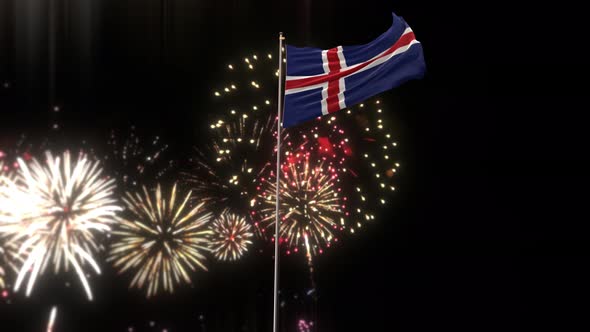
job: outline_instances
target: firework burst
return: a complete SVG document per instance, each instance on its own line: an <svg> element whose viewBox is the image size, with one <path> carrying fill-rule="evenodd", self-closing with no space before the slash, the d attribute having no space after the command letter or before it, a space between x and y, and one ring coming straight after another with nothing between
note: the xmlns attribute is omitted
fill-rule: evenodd
<svg viewBox="0 0 590 332"><path fill-rule="evenodd" d="M121 210L112 194L115 188L114 180L104 177L99 162L91 162L83 154L73 161L68 151L55 158L50 152L46 152L46 159L43 163L33 159L29 164L19 157L18 162L19 168L15 180L5 180L4 185L0 187L0 233L12 241L20 243L18 252L23 258L23 263L19 270L14 289L18 290L28 274L26 295L29 296L37 278L41 274L51 265L56 274L63 270L68 271L70 264L74 268L85 290L89 300L92 300L92 294L83 267L87 263L100 275L100 268L92 255L100 250L96 237L101 233L107 233L115 219L116 212Z"/></svg>
<svg viewBox="0 0 590 332"><path fill-rule="evenodd" d="M248 246L252 244L251 240L253 236L252 227L245 219L237 215L229 213L222 213L210 226L212 232L210 248L217 260L225 260L234 261L243 256L248 249Z"/></svg>
<svg viewBox="0 0 590 332"><path fill-rule="evenodd" d="M283 165L279 191L280 195L279 213L281 222L280 232L281 240L290 250L297 252L299 247L305 247L309 255L314 255L320 252L333 241L338 241L334 234L343 229L346 213L346 198L341 194L338 173L335 168L311 162L308 155L295 162L287 162ZM261 179L261 195L263 199L259 210L260 220L257 224L263 234L268 228L274 229L276 214L275 206L276 194L276 177L273 172L270 177Z"/></svg>
<svg viewBox="0 0 590 332"><path fill-rule="evenodd" d="M147 288L147 298L155 295L161 289L170 293L174 292L174 285L182 282L191 283L189 271L196 271L197 267L206 271L204 252L208 251L208 238L212 232L205 227L211 217L211 213L204 210L204 202L189 208L190 192L183 198L177 201L177 191L175 183L168 197L163 197L160 185L156 186L155 193L150 193L144 186L142 192L127 193L124 199L128 212L122 216L116 229L112 232L114 241L111 247L108 260L122 273L135 269L130 287Z"/></svg>

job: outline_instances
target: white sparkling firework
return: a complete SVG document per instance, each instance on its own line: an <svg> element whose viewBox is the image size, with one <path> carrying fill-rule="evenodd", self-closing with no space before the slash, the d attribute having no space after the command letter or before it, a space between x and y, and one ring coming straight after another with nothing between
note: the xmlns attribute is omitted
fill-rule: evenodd
<svg viewBox="0 0 590 332"><path fill-rule="evenodd" d="M219 260L226 261L224 260L234 261L243 256L248 249L248 246L252 244L251 240L253 236L252 227L244 218L232 213L222 213L212 224L210 228L212 232L210 247L215 257Z"/></svg>
<svg viewBox="0 0 590 332"><path fill-rule="evenodd" d="M27 277L26 295L29 296L38 277L50 266L56 274L63 270L67 271L71 265L77 274L90 301L93 297L84 269L87 262L97 274L102 273L93 255L99 251L98 236L110 231L110 225L115 222L116 213L121 209L113 195L115 187L114 180L104 177L99 161L90 161L83 154L73 161L68 151L57 157L46 151L44 162L33 159L29 164L22 159L18 159L19 170L15 179L6 181L0 188L0 233L11 241L20 241L19 252L24 261L19 271L14 287L17 292Z"/></svg>
<svg viewBox="0 0 590 332"><path fill-rule="evenodd" d="M182 282L191 283L191 278L188 270L195 271L198 267L206 271L204 252L208 251L208 238L212 232L205 228L211 217L211 213L206 211L202 202L193 207L189 207L190 192L182 199L177 201L177 194L176 185L172 188L169 198L163 197L160 185L158 185L153 195L143 186L143 192L127 193L124 199L128 211L122 216L119 224L113 231L113 241L108 259L121 274L131 270L136 270L130 286L140 288L147 287L147 298L155 295L161 289L170 293L174 292L174 285Z"/></svg>

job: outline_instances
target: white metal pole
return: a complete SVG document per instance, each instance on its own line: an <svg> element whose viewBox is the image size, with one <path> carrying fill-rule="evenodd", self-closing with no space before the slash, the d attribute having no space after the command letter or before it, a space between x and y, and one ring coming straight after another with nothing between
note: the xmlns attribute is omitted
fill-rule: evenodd
<svg viewBox="0 0 590 332"><path fill-rule="evenodd" d="M279 206L280 184L280 173L281 139L282 121L281 117L282 103L282 88L283 66L283 47L284 37L282 32L279 33L279 70L278 89L277 122L277 154L276 177L276 208L275 215L276 213L275 228L275 250L274 255L275 259L274 264L274 295L273 318L273 332L278 332L279 328L279 317L278 313L279 301L279 245L280 225Z"/></svg>

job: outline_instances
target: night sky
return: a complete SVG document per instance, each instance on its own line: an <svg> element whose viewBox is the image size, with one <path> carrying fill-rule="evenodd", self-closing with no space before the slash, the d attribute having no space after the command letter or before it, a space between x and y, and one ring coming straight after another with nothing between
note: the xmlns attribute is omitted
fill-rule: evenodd
<svg viewBox="0 0 590 332"><path fill-rule="evenodd" d="M211 89L220 83L219 70L230 60L254 50L275 50L279 31L283 31L289 44L324 48L367 43L391 26L391 11L405 18L423 45L427 69L426 77L382 94L389 116L395 123L403 166L392 202L368 228L316 260L318 296L316 331L528 331L528 319L544 324L565 325L582 310L568 305L581 288L574 286L587 259L580 254L588 230L579 225L575 207L585 204L584 195L568 196L588 183L583 121L558 120L557 113L580 109L581 87L571 83L587 66L579 53L570 51L562 59L546 53L575 42L574 36L562 32L576 30L582 21L563 18L573 10L479 4L461 5L368 0L353 4L346 1L127 0L0 0L0 113L0 149L13 144L22 132L33 138L47 136L63 145L78 144L82 137L98 143L110 129L134 126L149 134L161 135L170 145L173 158L184 161L192 146L204 139L201 128L212 110ZM96 299L88 303L73 274L57 276L47 273L30 298L13 293L11 305L0 299L0 331L44 331L51 306L60 308L54 332L82 331L152 331L270 331L272 315L272 258L253 254L234 264L214 264L208 273L198 275L193 286L179 289L176 293L146 300L142 292L127 289L128 283L104 262L104 274L91 280ZM292 298L295 293L304 298L308 283L305 262L295 256L282 259L281 279L285 302L283 331L294 331L299 314L308 308ZM556 310L545 316L549 304L561 303L568 319L557 318ZM560 198L549 198L549 192L560 193ZM52 124L59 123L61 130L51 131ZM50 111L58 104L60 113Z"/></svg>

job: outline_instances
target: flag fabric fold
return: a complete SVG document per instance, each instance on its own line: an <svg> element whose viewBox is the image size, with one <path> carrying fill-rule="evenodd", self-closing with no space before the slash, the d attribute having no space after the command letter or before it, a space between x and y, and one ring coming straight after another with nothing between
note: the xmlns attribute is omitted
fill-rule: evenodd
<svg viewBox="0 0 590 332"><path fill-rule="evenodd" d="M393 14L393 23L389 30L368 44L356 46L340 46L326 50L308 47L298 48L287 44L287 72L285 84L285 99L283 121L283 127L287 128L317 117L335 112L363 101L382 92L396 87L409 80L423 77L425 70L422 46L416 39L412 30L402 18Z"/></svg>

